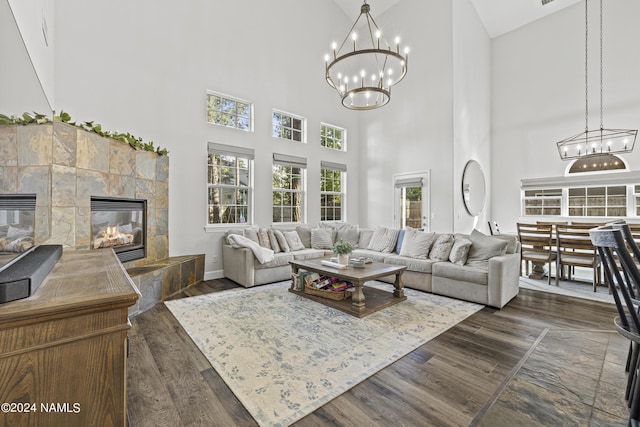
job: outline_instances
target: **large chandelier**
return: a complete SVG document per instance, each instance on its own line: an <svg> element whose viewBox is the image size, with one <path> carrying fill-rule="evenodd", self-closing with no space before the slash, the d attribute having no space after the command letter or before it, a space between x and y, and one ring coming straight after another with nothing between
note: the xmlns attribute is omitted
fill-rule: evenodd
<svg viewBox="0 0 640 427"><path fill-rule="evenodd" d="M391 47L382 37L382 33L370 14L370 6L364 1L359 15L340 46L334 42L332 46L332 54L325 55L326 75L326 80L338 93L345 107L354 110L369 110L381 107L387 104L390 99L391 87L403 79L407 71L408 47L401 54L399 37L395 39L395 47ZM356 30L359 24L363 27L363 35L359 36Z"/></svg>
<svg viewBox="0 0 640 427"><path fill-rule="evenodd" d="M603 2L600 0L600 129L589 130L588 121L588 0L585 0L585 131L579 134L558 142L557 146L561 159L570 160L594 155L624 153L628 153L633 150L638 130L620 129L605 129L603 125L603 21Z"/></svg>

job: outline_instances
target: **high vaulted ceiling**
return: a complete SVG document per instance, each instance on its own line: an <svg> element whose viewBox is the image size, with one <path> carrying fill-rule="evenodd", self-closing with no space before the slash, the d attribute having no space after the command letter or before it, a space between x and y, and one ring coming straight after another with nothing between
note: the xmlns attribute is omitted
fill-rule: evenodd
<svg viewBox="0 0 640 427"><path fill-rule="evenodd" d="M552 0L543 6L542 0L471 0L490 37L492 38L513 30L562 9L577 3L582 0ZM349 17L355 20L359 13L364 0L334 0ZM371 13L374 18L402 0L366 0L371 7Z"/></svg>

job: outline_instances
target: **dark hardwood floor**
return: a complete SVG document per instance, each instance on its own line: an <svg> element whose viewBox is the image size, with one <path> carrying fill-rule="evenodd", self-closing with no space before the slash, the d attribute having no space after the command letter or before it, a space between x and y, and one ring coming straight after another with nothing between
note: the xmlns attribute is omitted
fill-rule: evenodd
<svg viewBox="0 0 640 427"><path fill-rule="evenodd" d="M629 344L613 329L614 305L521 289L520 295L501 310L485 308L294 424L298 426L510 426L625 425L628 411L624 402L625 374L623 370ZM128 410L130 426L253 426L257 425L162 303L132 319L128 365ZM204 282L186 290L175 299L238 287L233 282L223 279Z"/></svg>

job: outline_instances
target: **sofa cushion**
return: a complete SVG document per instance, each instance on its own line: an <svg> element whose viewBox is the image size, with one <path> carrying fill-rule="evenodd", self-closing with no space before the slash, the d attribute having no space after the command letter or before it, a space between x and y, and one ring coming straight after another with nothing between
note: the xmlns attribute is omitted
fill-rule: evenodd
<svg viewBox="0 0 640 427"><path fill-rule="evenodd" d="M292 251L296 251L305 249L305 246L303 244L297 231L283 231L282 233L291 252Z"/></svg>
<svg viewBox="0 0 640 427"><path fill-rule="evenodd" d="M429 253L429 259L439 261L448 261L450 252L453 245L454 239L453 234L440 234L436 239Z"/></svg>
<svg viewBox="0 0 640 427"><path fill-rule="evenodd" d="M296 229L295 229L299 236L301 241L305 248L311 248L311 228L306 226L297 226Z"/></svg>
<svg viewBox="0 0 640 427"><path fill-rule="evenodd" d="M273 230L268 228L267 232L269 237L271 248L276 253L282 252L282 249L281 249Z"/></svg>
<svg viewBox="0 0 640 427"><path fill-rule="evenodd" d="M259 229L258 233L258 237L260 246L265 247L271 249L271 243L269 237L268 230L266 229Z"/></svg>
<svg viewBox="0 0 640 427"><path fill-rule="evenodd" d="M413 258L424 259L428 258L429 251L436 238L435 233L426 233L417 229L407 229L399 255L405 256Z"/></svg>
<svg viewBox="0 0 640 427"><path fill-rule="evenodd" d="M500 256L505 254L509 243L507 240L499 239L495 237L488 236L474 229L472 233L468 236L472 243L471 247L470 247L466 265L473 267L487 268L488 260L495 256Z"/></svg>
<svg viewBox="0 0 640 427"><path fill-rule="evenodd" d="M354 226L346 224L337 229L336 241L343 241L351 243L355 247L357 247L359 240L359 231L358 226Z"/></svg>
<svg viewBox="0 0 640 427"><path fill-rule="evenodd" d="M260 243L258 235L259 228L256 226L246 228L243 235L256 243Z"/></svg>
<svg viewBox="0 0 640 427"><path fill-rule="evenodd" d="M367 249L385 253L391 253L395 248L395 247L400 229L396 229L380 226L376 228L376 229L367 248Z"/></svg>
<svg viewBox="0 0 640 427"><path fill-rule="evenodd" d="M375 230L371 229L360 229L359 232L359 236L358 247L363 249L367 248L370 242Z"/></svg>
<svg viewBox="0 0 640 427"><path fill-rule="evenodd" d="M244 229L228 229L225 233L225 240L224 240L228 245L229 243L228 235L239 235L244 237L245 236Z"/></svg>
<svg viewBox="0 0 640 427"><path fill-rule="evenodd" d="M384 263L388 264L406 266L408 271L413 271L423 273L432 274L432 267L437 261L426 259L421 259L406 257L398 255L390 255L384 258Z"/></svg>
<svg viewBox="0 0 640 427"><path fill-rule="evenodd" d="M291 253L280 252L275 254L273 261L268 262L261 265L255 258L254 261L254 269L262 269L283 266L288 265L290 261L294 261L294 255Z"/></svg>
<svg viewBox="0 0 640 427"><path fill-rule="evenodd" d="M316 228L311 230L311 247L314 249L332 249L333 245L331 234L331 230L323 228Z"/></svg>
<svg viewBox="0 0 640 427"><path fill-rule="evenodd" d="M400 254L402 245L406 231L406 229L401 229L399 232L396 245L395 252L395 253Z"/></svg>
<svg viewBox="0 0 640 427"><path fill-rule="evenodd" d="M279 246L282 252L290 252L291 250L285 237L282 231L280 230L273 230L273 233L275 236Z"/></svg>
<svg viewBox="0 0 640 427"><path fill-rule="evenodd" d="M518 246L518 241L516 236L512 235L508 235L500 234L502 235L498 235L490 236L497 239L506 240L508 243L506 250L506 254L511 254L516 253Z"/></svg>
<svg viewBox="0 0 640 427"><path fill-rule="evenodd" d="M471 240L463 236L456 236L449 256L449 261L453 263L461 266L465 264L467 260L468 256L469 250L472 244Z"/></svg>
<svg viewBox="0 0 640 427"><path fill-rule="evenodd" d="M461 266L448 262L438 262L433 265L432 270L433 277L434 276L455 280L474 283L484 285L488 285L488 269L478 268L467 266Z"/></svg>
<svg viewBox="0 0 640 427"><path fill-rule="evenodd" d="M384 259L391 255L377 251L365 249L357 249L352 252L351 257L366 257L371 259L377 262L384 262Z"/></svg>
<svg viewBox="0 0 640 427"><path fill-rule="evenodd" d="M319 249L304 249L290 252L293 256L295 260L304 260L324 257L326 253L325 254L325 250Z"/></svg>

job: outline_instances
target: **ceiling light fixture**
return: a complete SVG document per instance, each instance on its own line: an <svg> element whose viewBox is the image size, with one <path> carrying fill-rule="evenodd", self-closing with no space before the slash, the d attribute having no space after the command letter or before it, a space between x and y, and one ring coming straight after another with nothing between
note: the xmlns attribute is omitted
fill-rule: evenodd
<svg viewBox="0 0 640 427"><path fill-rule="evenodd" d="M340 46L334 42L332 46L332 54L325 55L326 81L338 92L344 107L355 110L369 110L381 107L387 104L390 99L391 87L403 79L407 71L409 49L405 47L401 54L400 37L395 38L395 47L391 47L382 37L382 33L370 14L370 7L365 0L360 13L356 20ZM362 18L363 37L358 36L356 29Z"/></svg>
<svg viewBox="0 0 640 427"><path fill-rule="evenodd" d="M633 150L638 130L620 129L605 129L603 125L603 14L603 2L600 0L600 129L589 130L588 123L588 0L585 0L585 131L579 134L556 143L560 156L562 160L570 160L592 155L620 153L628 153Z"/></svg>

